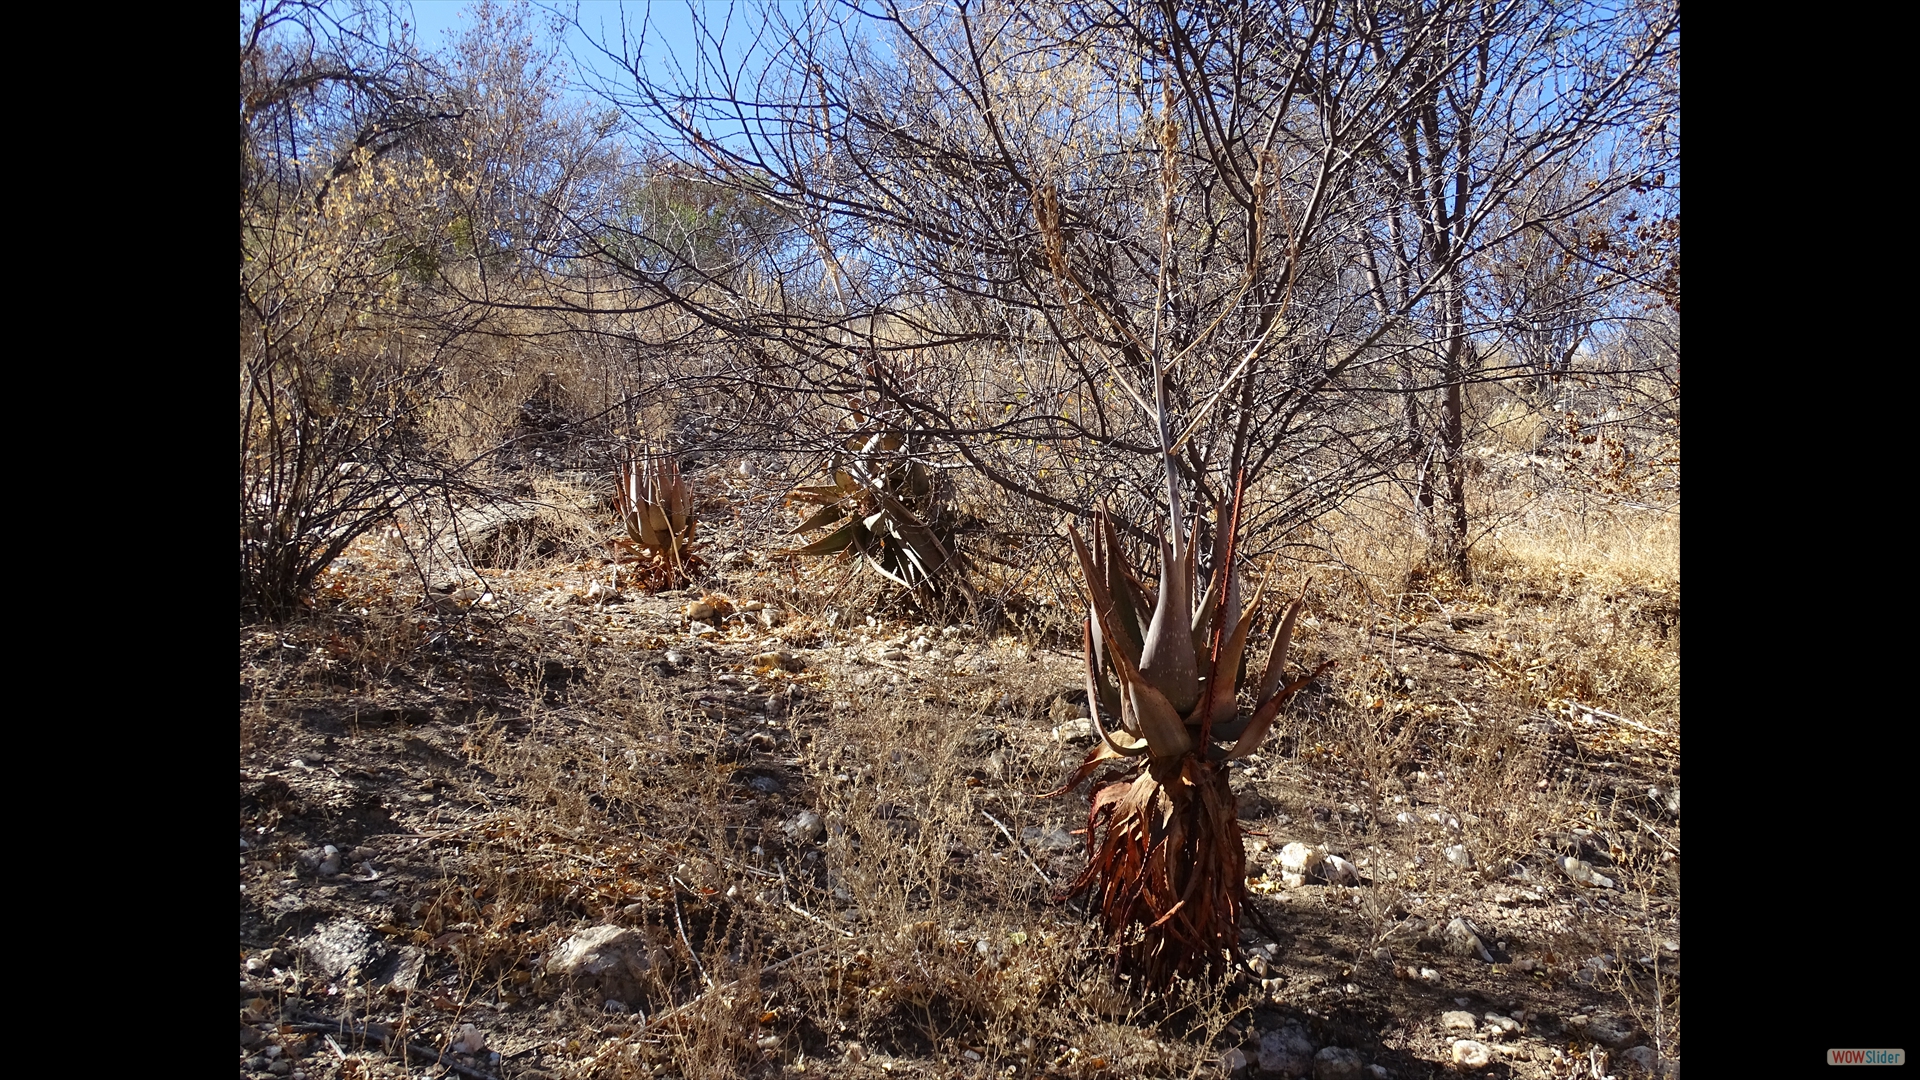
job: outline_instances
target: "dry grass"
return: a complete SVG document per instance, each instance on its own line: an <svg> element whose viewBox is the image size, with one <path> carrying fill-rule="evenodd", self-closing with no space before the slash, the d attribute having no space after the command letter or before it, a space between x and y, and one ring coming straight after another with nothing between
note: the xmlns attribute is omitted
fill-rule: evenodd
<svg viewBox="0 0 1920 1080"><path fill-rule="evenodd" d="M595 491L543 477L531 494L553 509L556 543L495 555L520 569L484 570L499 606L455 616L422 614L419 576L400 550L364 545L329 580L319 615L292 628L242 636L242 762L315 754L300 718L342 702L403 700L392 714L445 716L400 730L345 727L338 765L379 744L395 757L374 768L433 798L392 857L424 868L394 887L387 918L430 958L432 989L381 999L369 984L350 992L400 1005L422 1030L443 1030L471 1013L538 1034L545 1075L579 1077L830 1075L1192 1076L1217 1074L1220 1055L1284 1019L1306 1023L1402 1073L1446 1058L1427 1016L1467 992L1562 1016L1603 1006L1629 1016L1668 1055L1678 1052L1678 826L1640 793L1678 778L1678 514L1561 493L1525 500L1476 545L1471 584L1434 574L1416 530L1394 502L1356 500L1311 538L1309 605L1292 649L1302 668L1338 656L1343 666L1294 701L1263 751L1237 770L1256 910L1286 939L1260 976L1146 1002L1112 981L1111 948L1057 894L1083 864L1083 850L1045 851L1039 838L1085 825L1085 798L1043 802L1083 752L1052 739L1059 693L1077 682L1076 661L1056 652L1063 600L1052 560L985 567L982 592L1020 601L995 638L972 626L952 633L865 574L766 557L792 522L774 500L781 483L708 475L702 535L714 550L712 578L654 611L713 590L769 604L785 620L760 640L813 656L805 673L759 673L655 620L539 601L608 573L594 551L613 526ZM639 1014L613 1014L545 974L538 960L574 930L608 921L645 930L654 958ZM890 667L829 664L848 645L864 654L921 636L994 663L903 680ZM1508 975L1454 969L1413 947L1411 924L1473 918ZM1324 846L1360 865L1359 887L1278 889L1275 852L1293 840ZM325 834L294 840L295 803L242 820L289 838L256 850L282 865ZM1620 887L1576 896L1549 860L1580 850ZM694 657L665 679L646 660L670 644ZM1461 986L1429 991L1406 971L1428 965ZM792 826L804 812L820 815L818 835ZM1513 1075L1573 1075L1528 1063Z"/></svg>

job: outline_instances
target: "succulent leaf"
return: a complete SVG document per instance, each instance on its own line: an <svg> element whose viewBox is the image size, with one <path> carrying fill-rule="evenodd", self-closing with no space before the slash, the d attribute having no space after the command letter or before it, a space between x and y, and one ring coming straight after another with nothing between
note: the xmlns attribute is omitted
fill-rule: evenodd
<svg viewBox="0 0 1920 1080"><path fill-rule="evenodd" d="M1162 584L1152 620L1143 642L1139 670L1146 679L1171 705L1179 716L1192 710L1199 697L1198 669L1190 630L1191 591L1188 575L1190 568L1183 560L1176 559L1170 546L1162 540L1161 549L1163 571Z"/></svg>

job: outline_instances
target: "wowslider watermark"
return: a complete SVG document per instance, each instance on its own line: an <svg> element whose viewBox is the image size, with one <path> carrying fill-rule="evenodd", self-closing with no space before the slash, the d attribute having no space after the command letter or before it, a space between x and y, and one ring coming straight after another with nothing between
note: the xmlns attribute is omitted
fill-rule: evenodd
<svg viewBox="0 0 1920 1080"><path fill-rule="evenodd" d="M1829 1065L1905 1065L1905 1055L1903 1049L1828 1049L1827 1060Z"/></svg>

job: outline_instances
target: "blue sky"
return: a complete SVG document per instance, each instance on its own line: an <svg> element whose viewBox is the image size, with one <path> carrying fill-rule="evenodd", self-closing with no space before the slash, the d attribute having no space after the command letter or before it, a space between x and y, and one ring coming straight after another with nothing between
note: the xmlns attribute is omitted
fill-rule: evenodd
<svg viewBox="0 0 1920 1080"><path fill-rule="evenodd" d="M716 34L723 25L727 27L726 54L736 59L760 25L753 5L725 0L593 0L581 0L577 5L578 19L594 36L618 43L622 18L636 35L643 20L648 24L644 61L656 72L671 73L665 65L671 55L685 62L695 54L694 8ZM427 51L440 51L473 24L467 13L472 0L411 0L417 43ZM569 29L566 39L572 54L571 63L585 69L575 72L576 81L592 72L610 78L618 73L577 29ZM798 16L804 5L782 1L781 6ZM532 14L537 25L545 15L537 5ZM566 11L574 5L558 3L551 5Z"/></svg>

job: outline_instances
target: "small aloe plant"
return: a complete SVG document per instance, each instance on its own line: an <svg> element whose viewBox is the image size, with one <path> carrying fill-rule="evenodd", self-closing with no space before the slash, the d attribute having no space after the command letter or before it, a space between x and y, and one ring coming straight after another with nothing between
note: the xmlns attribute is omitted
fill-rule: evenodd
<svg viewBox="0 0 1920 1080"><path fill-rule="evenodd" d="M789 500L820 505L820 509L791 531L794 535L831 527L827 535L783 555L820 556L848 552L885 578L909 590L931 594L939 588L942 571L959 570L950 579L964 592L972 592L964 579L965 557L959 552L934 476L923 464L902 453L907 441L899 431L884 423L858 431L845 443L845 452L834 455L830 468L833 484L797 487ZM856 411L856 424L865 418Z"/></svg>
<svg viewBox="0 0 1920 1080"><path fill-rule="evenodd" d="M1290 639L1304 596L1287 607L1258 675L1241 661L1268 583L1264 578L1244 611L1241 607L1242 583L1234 560L1240 494L1237 489L1230 517L1221 523L1210 585L1195 604L1191 539L1183 535L1176 515L1172 539L1161 539L1159 588L1149 591L1126 563L1113 519L1104 509L1096 514L1091 545L1069 524L1068 533L1083 573L1089 606L1083 637L1089 713L1101 740L1056 796L1079 786L1104 762L1138 762L1135 775L1101 785L1093 794L1087 829L1089 865L1067 890L1068 898L1093 893L1105 931L1113 938L1118 969L1144 976L1147 986L1163 989L1180 977L1223 975L1239 954L1239 920L1245 893L1245 857L1224 762L1257 749L1290 696L1334 663L1330 660L1306 676L1282 684Z"/></svg>
<svg viewBox="0 0 1920 1080"><path fill-rule="evenodd" d="M687 581L692 570L703 563L692 551L697 532L689 488L671 458L651 458L630 450L620 466L614 504L628 535L626 546L643 551L655 564L660 584L666 588Z"/></svg>

